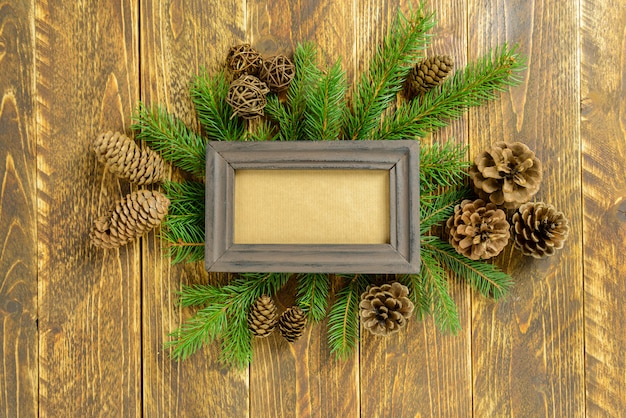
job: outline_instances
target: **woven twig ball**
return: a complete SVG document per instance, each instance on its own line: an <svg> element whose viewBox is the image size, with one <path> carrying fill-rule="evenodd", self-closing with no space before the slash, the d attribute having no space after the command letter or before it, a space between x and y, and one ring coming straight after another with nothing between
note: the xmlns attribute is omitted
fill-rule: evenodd
<svg viewBox="0 0 626 418"><path fill-rule="evenodd" d="M261 54L248 44L242 44L231 47L228 53L226 61L227 66L236 78L245 73L252 75L256 75L260 68L262 61Z"/></svg>
<svg viewBox="0 0 626 418"><path fill-rule="evenodd" d="M268 91L267 86L256 77L249 75L245 75L232 82L227 95L226 101L233 109L234 113L245 119L253 119L264 115L264 108L266 104L266 99L265 95Z"/></svg>
<svg viewBox="0 0 626 418"><path fill-rule="evenodd" d="M268 58L262 62L259 74L259 78L264 82L265 82L271 91L278 92L286 90L294 77L295 73L295 66L289 58L284 55L277 55Z"/></svg>

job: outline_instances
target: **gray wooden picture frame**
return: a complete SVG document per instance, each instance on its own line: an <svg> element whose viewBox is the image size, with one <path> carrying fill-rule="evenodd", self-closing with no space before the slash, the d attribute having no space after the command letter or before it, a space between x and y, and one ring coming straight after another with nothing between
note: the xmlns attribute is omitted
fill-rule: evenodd
<svg viewBox="0 0 626 418"><path fill-rule="evenodd" d="M420 265L419 235L419 142L412 140L395 141L305 141L283 142L211 142L207 143L206 180L205 268L211 272L361 273L368 274L418 273ZM270 170L309 169L336 169L389 170L390 192L390 244L296 244L233 244L235 171L239 169L266 169Z"/></svg>

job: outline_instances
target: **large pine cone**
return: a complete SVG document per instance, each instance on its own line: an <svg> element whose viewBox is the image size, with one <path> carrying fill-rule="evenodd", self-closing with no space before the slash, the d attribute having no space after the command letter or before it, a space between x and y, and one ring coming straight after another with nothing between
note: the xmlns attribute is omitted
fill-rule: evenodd
<svg viewBox="0 0 626 418"><path fill-rule="evenodd" d="M569 224L563 213L556 210L555 206L541 202L536 203L527 203L521 206L512 217L514 241L517 249L521 250L524 255L528 255L537 258L542 258L553 255L557 250L562 248L569 233Z"/></svg>
<svg viewBox="0 0 626 418"><path fill-rule="evenodd" d="M262 62L261 54L249 44L242 44L231 47L228 53L226 61L227 66L232 72L235 78L236 78L245 73L246 74L254 75L258 73L260 67Z"/></svg>
<svg viewBox="0 0 626 418"><path fill-rule="evenodd" d="M448 219L447 224L450 234L449 241L459 253L473 260L488 259L498 255L507 245L510 235L510 227L503 210L499 209L492 203L486 203L481 199L473 201L465 200L456 206L454 214Z"/></svg>
<svg viewBox="0 0 626 418"><path fill-rule="evenodd" d="M384 284L381 286L368 286L366 291L361 296L361 300L359 305L360 311L360 317L364 327L373 334L386 336L397 332L405 326L413 311L414 307L413 303L407 298L409 291L407 287L397 282L390 284Z"/></svg>
<svg viewBox="0 0 626 418"><path fill-rule="evenodd" d="M264 108L266 104L266 99L265 95L269 90L266 85L256 77L249 75L245 75L231 83L226 100L228 104L232 107L234 112L244 119L253 119L264 115Z"/></svg>
<svg viewBox="0 0 626 418"><path fill-rule="evenodd" d="M124 245L138 237L143 235L161 223L167 212L170 202L166 196L158 192L145 190L142 190L129 194L123 199L117 202L114 208L106 215L95 220L90 236L93 245L104 248L116 248Z"/></svg>
<svg viewBox="0 0 626 418"><path fill-rule="evenodd" d="M271 91L278 92L286 90L294 77L295 73L295 65L284 55L276 55L265 60L262 64L259 73L259 78L268 86Z"/></svg>
<svg viewBox="0 0 626 418"><path fill-rule="evenodd" d="M532 196L536 194L539 189L542 178L542 166L540 161L526 145L519 142L508 143L504 142L498 142L491 149L484 151L477 155L469 172L476 192L481 199L509 209L513 209L530 200Z"/></svg>
<svg viewBox="0 0 626 418"><path fill-rule="evenodd" d="M248 327L253 334L258 337L265 337L271 334L275 327L277 322L277 309L272 299L268 295L263 295L257 299L252 306L248 315Z"/></svg>
<svg viewBox="0 0 626 418"><path fill-rule="evenodd" d="M453 66L453 59L448 56L435 56L423 60L416 64L411 70L407 78L406 83L407 97L412 98L425 93L431 89L442 83L451 71Z"/></svg>
<svg viewBox="0 0 626 418"><path fill-rule="evenodd" d="M119 177L140 185L145 185L155 183L161 181L164 175L164 161L157 153L148 148L143 150L131 139L122 133L109 131L98 136L94 144L94 148L98 161L104 164L109 171Z"/></svg>
<svg viewBox="0 0 626 418"><path fill-rule="evenodd" d="M303 334L307 321L305 312L299 306L293 306L284 311L280 317L278 323L279 330L281 334L288 342L292 343L296 340Z"/></svg>

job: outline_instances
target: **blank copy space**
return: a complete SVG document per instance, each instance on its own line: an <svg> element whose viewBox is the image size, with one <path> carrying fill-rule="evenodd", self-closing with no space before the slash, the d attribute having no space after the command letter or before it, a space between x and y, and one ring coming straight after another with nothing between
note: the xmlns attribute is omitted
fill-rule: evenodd
<svg viewBox="0 0 626 418"><path fill-rule="evenodd" d="M234 243L239 244L383 244L390 242L389 187L389 171L385 170L235 170L234 221Z"/></svg>

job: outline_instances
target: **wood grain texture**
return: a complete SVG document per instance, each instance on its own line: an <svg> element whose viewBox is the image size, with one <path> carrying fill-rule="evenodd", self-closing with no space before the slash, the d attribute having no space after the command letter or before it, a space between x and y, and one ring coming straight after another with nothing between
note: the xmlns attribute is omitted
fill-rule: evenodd
<svg viewBox="0 0 626 418"><path fill-rule="evenodd" d="M470 343L471 321L470 292L467 283L453 279L450 283L449 290L457 305L462 329L457 336L441 334L430 317L422 321L411 320L405 332L386 338L372 336L363 329L361 333L361 406L362 416L381 417L417 416L426 417L466 417L472 414L471 350ZM433 42L427 52L428 56L443 54L453 57L457 69L462 68L466 62L466 19L467 5L465 0L451 2L447 1L428 2L427 7L436 11L438 23L434 31ZM462 118L422 142L444 141L450 138L460 142L467 142L467 119ZM397 6L390 3L388 19L393 17ZM364 6L365 14L368 6Z"/></svg>
<svg viewBox="0 0 626 418"><path fill-rule="evenodd" d="M138 69L137 8L135 3L126 1L76 2L38 1L36 12L37 127L39 282L40 368L40 416L139 416L141 412L140 305L140 256L138 244L132 244L119 250L102 251L89 246L88 234L92 221L128 190L128 186L117 181L98 165L91 149L92 140L103 130L126 130L130 109L138 96Z"/></svg>
<svg viewBox="0 0 626 418"><path fill-rule="evenodd" d="M34 40L32 34L34 23L34 10L32 2L0 2L0 268L0 417L36 416L38 409L38 344L37 319L37 267L36 152L34 101Z"/></svg>
<svg viewBox="0 0 626 418"><path fill-rule="evenodd" d="M144 241L143 262L143 348L144 416L155 417L188 416L239 417L248 415L248 371L231 370L218 364L219 343L211 344L181 364L171 360L168 352L162 349L163 343L169 339L168 334L193 312L186 310L182 311L176 307L177 293L182 284L204 283L209 280L201 265L193 265L172 267L162 248L163 244L154 233ZM198 129L195 109L191 101L188 88L191 78L204 66L210 71L215 71L223 65L229 47L241 41L244 33L244 2L234 1L213 2L202 0L182 0L158 1L142 0L141 5L141 73L142 99L147 104L161 104L194 129Z"/></svg>
<svg viewBox="0 0 626 418"><path fill-rule="evenodd" d="M586 1L581 2L581 122L584 216L583 221L584 229L585 317L586 411L589 416L598 417L621 416L626 410L626 357L623 352L626 345L626 308L623 301L626 296L626 253L626 180L623 175L626 165L626 6L623 1Z"/></svg>
<svg viewBox="0 0 626 418"><path fill-rule="evenodd" d="M559 416L576 417L584 415L583 302L581 236L581 207L578 60L578 5L574 2L566 2L509 0L497 2L473 0L469 2L469 59L476 59L503 42L520 43L519 51L528 56L528 70L522 74L523 83L497 101L470 111L470 151L472 156L499 140L520 141L527 144L544 164L544 176L541 189L534 200L553 204L569 218L571 227L569 239L562 251L553 257L543 260L524 258L509 247L496 262L512 275L516 282L510 296L496 304L477 296L473 300L472 360L474 394L473 401L474 416Z"/></svg>

